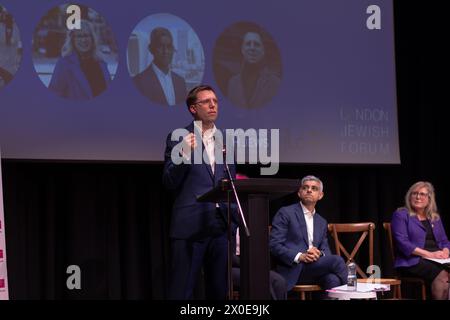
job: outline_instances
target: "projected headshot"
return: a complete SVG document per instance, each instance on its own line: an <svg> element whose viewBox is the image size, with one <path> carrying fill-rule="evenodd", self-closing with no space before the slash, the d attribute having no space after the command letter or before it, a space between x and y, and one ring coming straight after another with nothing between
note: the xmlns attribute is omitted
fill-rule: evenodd
<svg viewBox="0 0 450 320"><path fill-rule="evenodd" d="M102 16L92 9L82 5L63 4L52 9L40 20L33 37L33 60L35 69L39 77L46 87L61 97L74 100L86 100L94 98L105 91L114 77L117 69L118 61L118 50L111 30Z"/></svg>
<svg viewBox="0 0 450 320"><path fill-rule="evenodd" d="M204 54L202 45L194 30L183 20L171 14L156 14L144 18L134 29L129 38L127 53L128 70L134 84L141 94L154 103L164 106L171 106L180 105L184 103L188 91L202 82L205 64Z"/></svg>
<svg viewBox="0 0 450 320"><path fill-rule="evenodd" d="M216 81L226 97L236 106L249 109L261 107L268 103L277 93L280 84L282 72L282 65L279 51L272 37L264 30L256 24L251 22L238 22L226 29L219 37L216 42L213 55L213 69Z"/></svg>
<svg viewBox="0 0 450 320"><path fill-rule="evenodd" d="M19 67L22 55L22 45L19 31L13 17L4 7L0 5L0 90L8 84L13 78Z"/></svg>

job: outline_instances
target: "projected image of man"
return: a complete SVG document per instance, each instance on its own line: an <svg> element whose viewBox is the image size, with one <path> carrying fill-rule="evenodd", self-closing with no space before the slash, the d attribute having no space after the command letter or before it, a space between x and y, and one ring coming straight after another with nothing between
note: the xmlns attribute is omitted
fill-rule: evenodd
<svg viewBox="0 0 450 320"><path fill-rule="evenodd" d="M149 51L153 56L153 61L144 71L133 78L135 84L139 91L153 101L159 104L173 106L182 103L187 92L184 78L171 70L171 65L175 50L173 43L173 38L171 33L167 28L161 27L157 27L151 31L150 38Z"/></svg>

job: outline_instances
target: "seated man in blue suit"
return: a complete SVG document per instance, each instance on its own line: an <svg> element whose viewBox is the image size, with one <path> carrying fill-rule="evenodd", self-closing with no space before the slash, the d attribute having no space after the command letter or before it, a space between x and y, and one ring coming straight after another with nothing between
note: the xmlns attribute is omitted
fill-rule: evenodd
<svg viewBox="0 0 450 320"><path fill-rule="evenodd" d="M148 48L153 57L153 61L145 70L134 77L133 80L135 85L141 93L152 101L159 104L172 106L183 102L187 92L184 78L171 70L171 65L173 56L175 49L173 45L173 40L172 35L167 28L159 27L152 30L150 37L150 43Z"/></svg>
<svg viewBox="0 0 450 320"><path fill-rule="evenodd" d="M280 209L275 216L272 223L272 230L270 236L270 247L271 253L277 260L277 271L287 280L287 289L291 290L296 284L309 283L319 284L323 289L329 289L347 283L347 270L345 262L340 256L332 255L328 245L327 232L327 221L316 212L315 207L317 202L323 198L323 185L320 179L314 176L307 176L302 179L298 194L300 202Z"/></svg>
<svg viewBox="0 0 450 320"><path fill-rule="evenodd" d="M186 102L188 109L195 121L185 128L177 130L167 136L163 179L164 186L175 193L175 200L173 206L170 232L171 244L171 276L169 298L179 300L192 299L193 291L202 267L204 271L206 298L212 300L222 300L226 298L227 286L227 207L226 203L197 202L197 197L217 186L221 179L226 178L222 148L219 143L220 132L215 125L218 114L218 101L214 90L210 86L202 85L194 88L189 92ZM234 163L229 164L231 175L235 178L235 167ZM196 157L198 151L200 151L200 157Z"/></svg>

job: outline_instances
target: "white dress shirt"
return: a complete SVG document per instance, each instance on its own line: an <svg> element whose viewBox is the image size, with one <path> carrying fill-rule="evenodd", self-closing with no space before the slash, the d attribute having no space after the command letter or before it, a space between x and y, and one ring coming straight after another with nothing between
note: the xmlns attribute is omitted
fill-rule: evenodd
<svg viewBox="0 0 450 320"><path fill-rule="evenodd" d="M308 239L308 244L309 248L313 247L314 224L313 221L314 215L316 211L315 212L315 208L312 213L300 202L303 211L306 224L307 233ZM296 256L294 260L294 262L299 263L300 261L300 256L304 253L299 252Z"/></svg>
<svg viewBox="0 0 450 320"><path fill-rule="evenodd" d="M211 169L214 175L215 167L215 140L214 135L216 131L217 130L215 124L212 129L209 129L202 133L202 140L209 159L209 164L211 165ZM198 128L198 132L201 132L201 129L197 126L197 122L194 122L194 125Z"/></svg>
<svg viewBox="0 0 450 320"><path fill-rule="evenodd" d="M162 71L154 64L152 63L151 65L153 70L155 73L160 83L167 101L168 105L173 106L175 105L175 95L174 88L172 80L171 71L170 71L166 74Z"/></svg>

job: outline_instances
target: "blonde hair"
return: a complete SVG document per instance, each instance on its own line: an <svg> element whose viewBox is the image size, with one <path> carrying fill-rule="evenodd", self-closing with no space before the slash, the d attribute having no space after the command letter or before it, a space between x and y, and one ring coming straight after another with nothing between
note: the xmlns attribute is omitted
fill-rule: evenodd
<svg viewBox="0 0 450 320"><path fill-rule="evenodd" d="M415 183L410 187L405 196L405 206L408 211L410 216L415 216L418 214L414 210L411 205L411 194L416 190L422 188L426 188L428 193L428 199L429 197L428 205L424 209L427 218L433 221L439 219L439 215L436 203L435 197L435 193L433 185L429 182L425 181L420 181Z"/></svg>
<svg viewBox="0 0 450 320"><path fill-rule="evenodd" d="M87 20L82 19L80 22L81 30L87 30L90 34L92 38L93 42L93 48L92 52L94 57L100 60L104 60L104 56L102 52L101 54L98 36L96 32L92 23ZM63 46L61 50L61 55L64 57L70 55L74 50L73 40L74 38L74 33L78 30L74 29L72 30L68 30L66 34L66 38Z"/></svg>

